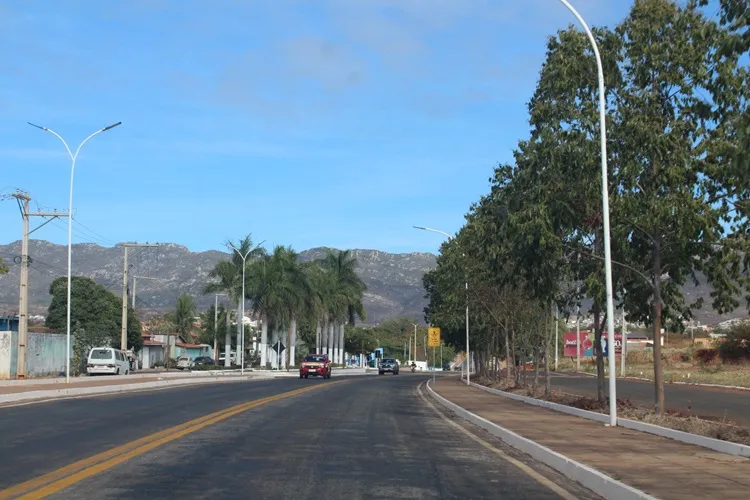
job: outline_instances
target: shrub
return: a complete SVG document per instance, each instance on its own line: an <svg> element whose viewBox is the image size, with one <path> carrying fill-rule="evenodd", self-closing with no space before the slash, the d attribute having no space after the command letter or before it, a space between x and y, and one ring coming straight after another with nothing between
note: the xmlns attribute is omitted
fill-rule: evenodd
<svg viewBox="0 0 750 500"><path fill-rule="evenodd" d="M702 365L707 364L711 364L715 362L719 356L719 352L715 349L711 348L702 348L694 351L694 360Z"/></svg>
<svg viewBox="0 0 750 500"><path fill-rule="evenodd" d="M731 327L723 341L718 346L718 352L719 356L723 362L736 363L746 360L750 360L750 320L735 324Z"/></svg>

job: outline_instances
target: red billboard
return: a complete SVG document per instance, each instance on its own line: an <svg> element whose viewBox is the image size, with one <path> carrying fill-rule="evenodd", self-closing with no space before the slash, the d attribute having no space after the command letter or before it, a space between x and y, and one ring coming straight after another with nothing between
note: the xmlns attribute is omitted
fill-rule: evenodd
<svg viewBox="0 0 750 500"><path fill-rule="evenodd" d="M579 347L582 357L594 357L594 340L595 334L591 331L580 331ZM576 332L565 332L563 337L564 339L564 348L563 355L566 357L576 357ZM622 335L619 333L615 333L615 353L620 356L622 347ZM603 336L604 349L606 353L607 333L604 331Z"/></svg>

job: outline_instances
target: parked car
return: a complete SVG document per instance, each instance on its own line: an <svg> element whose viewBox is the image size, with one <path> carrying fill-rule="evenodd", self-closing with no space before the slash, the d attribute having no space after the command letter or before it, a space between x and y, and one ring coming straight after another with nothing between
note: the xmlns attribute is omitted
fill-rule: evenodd
<svg viewBox="0 0 750 500"><path fill-rule="evenodd" d="M99 347L90 349L88 357L86 370L88 375L107 374L117 375L124 374L126 375L130 373L130 363L125 353L121 350L108 347Z"/></svg>
<svg viewBox="0 0 750 500"><path fill-rule="evenodd" d="M300 365L299 378L307 378L310 376L321 376L325 379L331 379L331 364L327 354L308 354L304 359Z"/></svg>
<svg viewBox="0 0 750 500"><path fill-rule="evenodd" d="M176 367L181 370L188 369L192 368L194 365L194 361L188 357L186 356L182 356L178 358Z"/></svg>
<svg viewBox="0 0 750 500"><path fill-rule="evenodd" d="M195 366L211 365L215 365L215 364L214 360L210 357L206 356L202 356L195 358L193 361Z"/></svg>
<svg viewBox="0 0 750 500"><path fill-rule="evenodd" d="M234 367L237 363L237 356L235 351L230 352L230 365ZM221 352L219 356L218 364L224 367L226 356L224 352Z"/></svg>
<svg viewBox="0 0 750 500"><path fill-rule="evenodd" d="M399 365L396 359L390 358L384 358L380 360L378 367L379 375L383 375L386 372L390 372L394 375L399 375Z"/></svg>

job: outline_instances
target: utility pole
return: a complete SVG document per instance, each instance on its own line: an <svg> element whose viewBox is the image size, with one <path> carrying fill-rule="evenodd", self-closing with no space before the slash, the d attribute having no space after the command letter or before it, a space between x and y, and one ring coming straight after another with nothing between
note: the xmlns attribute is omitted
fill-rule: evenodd
<svg viewBox="0 0 750 500"><path fill-rule="evenodd" d="M29 212L30 195L20 190L9 196L16 199L23 219L23 232L20 262L19 319L16 379L26 379L28 331L28 267L31 262L29 255L29 235L58 217L67 216L67 213L55 212ZM29 220L31 216L51 217L34 230L29 231Z"/></svg>
<svg viewBox="0 0 750 500"><path fill-rule="evenodd" d="M128 252L129 248L144 247L156 247L160 245L156 244L148 244L127 243L123 244L124 250L123 284L122 295L122 309L121 332L121 350L126 351L127 349L127 330L128 310L127 306L128 278L129 274L128 263Z"/></svg>
<svg viewBox="0 0 750 500"><path fill-rule="evenodd" d="M414 361L416 361L417 347L417 324L414 324L414 345L413 347Z"/></svg>

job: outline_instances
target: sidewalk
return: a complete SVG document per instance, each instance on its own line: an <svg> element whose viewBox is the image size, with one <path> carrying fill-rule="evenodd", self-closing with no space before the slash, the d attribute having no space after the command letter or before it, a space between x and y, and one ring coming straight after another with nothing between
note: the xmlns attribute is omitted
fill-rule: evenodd
<svg viewBox="0 0 750 500"><path fill-rule="evenodd" d="M431 386L441 396L469 411L569 458L596 469L622 482L656 497L667 500L678 499L718 498L744 500L750 498L750 459L728 455L661 437L621 428L608 428L598 423L494 395L466 385L457 379L439 378Z"/></svg>

